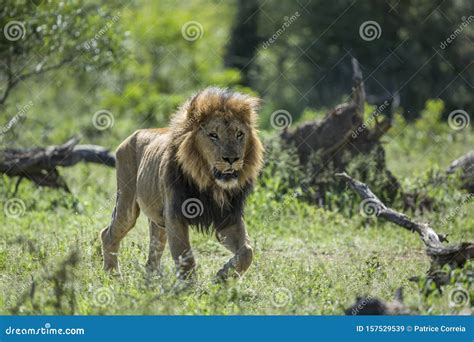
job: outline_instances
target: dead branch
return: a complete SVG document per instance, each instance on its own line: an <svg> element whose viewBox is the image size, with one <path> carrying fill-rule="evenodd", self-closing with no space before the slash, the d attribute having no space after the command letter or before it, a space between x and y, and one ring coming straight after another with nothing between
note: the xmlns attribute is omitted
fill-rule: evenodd
<svg viewBox="0 0 474 342"><path fill-rule="evenodd" d="M341 172L360 155L370 155L371 161L375 162L375 170L384 180L381 184L386 195L386 200L391 200L399 193L401 186L393 174L387 168L384 149L381 140L387 131L391 128L392 120L384 114L388 110L389 102L393 103L394 99L384 101L368 118L364 117L366 94L362 71L357 59L353 58L352 63L353 74L352 81L352 92L347 102L338 105L327 113L324 118L305 122L293 128L285 128L280 135L284 147L295 148L299 159L299 163L303 169L309 172L308 183L317 190L314 194L310 195L311 201L320 205L325 205L325 192L334 185L332 180L328 180L327 173Z"/></svg>
<svg viewBox="0 0 474 342"><path fill-rule="evenodd" d="M351 135L353 128L363 124L359 115L357 103L346 103L338 106L327 114L322 120L306 122L300 125L293 130L284 130L280 137L286 142L292 144L297 147L300 163L304 165L308 160L312 152L322 151L324 155L331 155L331 152L340 149L342 145L346 144Z"/></svg>
<svg viewBox="0 0 474 342"><path fill-rule="evenodd" d="M337 106L332 110L321 120L316 120L301 124L293 130L286 129L281 133L281 137L285 142L294 144L297 148L298 154L302 164L306 163L311 153L319 151L325 156L333 159L334 151L339 151L343 149L348 150L351 154L364 153L373 149L375 145L379 144L380 138L391 128L391 119L383 119L380 123L377 117L382 113L378 112L374 112L369 120L374 121L374 128L368 128L369 123L364 123L364 111L366 99L366 93L363 80L363 76L358 61L354 58L352 59L353 77L353 83L350 101ZM395 99L391 99L391 103Z"/></svg>
<svg viewBox="0 0 474 342"><path fill-rule="evenodd" d="M327 113L324 119L304 123L292 131L285 129L281 134L281 138L288 143L292 143L297 149L301 164L305 164L312 152L322 151L324 155L331 155L333 151L338 150L344 145L348 144L351 136L355 129L363 124L363 116L365 101L365 91L362 73L357 60L353 57L352 61L353 73L353 82L352 95L349 102L338 105L334 109Z"/></svg>
<svg viewBox="0 0 474 342"><path fill-rule="evenodd" d="M427 254L432 258L434 264L439 265L443 265L447 264L453 267L463 267L465 263L469 260L474 259L474 244L469 242L463 242L458 245L448 246L429 247L427 250Z"/></svg>
<svg viewBox="0 0 474 342"><path fill-rule="evenodd" d="M442 266L446 264L456 267L462 267L466 261L474 258L474 243L464 242L458 245L448 246L443 246L442 242L447 241L446 235L436 233L433 228L430 227L428 223L420 223L413 221L407 216L392 209L385 206L375 194L370 189L366 184L354 179L345 173L337 173L335 176L346 181L355 192L364 200L366 205L378 216L407 229L413 232L418 233L426 247L427 254L432 258L432 269L436 266Z"/></svg>
<svg viewBox="0 0 474 342"><path fill-rule="evenodd" d="M69 190L64 180L60 175L57 167L70 167L82 161L84 162L95 163L113 167L115 166L115 156L109 152L106 148L95 145L78 145L79 138L73 137L65 143L61 145L44 147L45 148L5 149L0 152L0 172L10 177L19 177L20 180L24 178L28 179L40 186L46 186L56 188L61 188L69 192Z"/></svg>
<svg viewBox="0 0 474 342"><path fill-rule="evenodd" d="M366 95L362 72L359 65L357 59L353 58L351 60L353 72L353 79L352 100L358 107L359 115L363 114L364 110Z"/></svg>

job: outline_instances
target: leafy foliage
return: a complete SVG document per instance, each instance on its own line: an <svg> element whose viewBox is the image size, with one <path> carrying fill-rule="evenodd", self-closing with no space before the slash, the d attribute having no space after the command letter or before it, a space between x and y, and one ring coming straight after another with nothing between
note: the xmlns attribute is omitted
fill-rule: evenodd
<svg viewBox="0 0 474 342"><path fill-rule="evenodd" d="M80 71L97 71L113 64L122 53L121 42L123 37L117 27L111 28L118 25L119 16L111 14L113 7L105 6L97 2L90 2L78 0L65 2L45 1L6 1L0 11L0 26L4 28L4 33L0 39L0 59L5 62L0 65L1 80L7 80L5 92L12 86L29 77L68 65Z"/></svg>
<svg viewBox="0 0 474 342"><path fill-rule="evenodd" d="M312 154L309 168L300 168L295 150L283 146L275 131L261 132L267 150L266 165L253 193L248 200L245 217L255 252L255 263L243 280L222 286L212 283L214 272L230 257L217 241L192 232L192 241L199 264L197 284L183 292L176 291L174 263L166 250L162 275L148 276L143 267L148 246L146 221L143 215L123 243L120 258L125 281L117 282L102 274L98 232L109 222L115 199L115 171L94 165L80 165L60 171L71 188L71 194L36 186L24 181L15 196L20 210L12 215L7 207L17 180L0 178L0 309L1 313L36 314L341 314L357 295L368 294L390 300L398 287L404 286L408 306L419 306L422 314L460 313L465 307L450 307L448 298L450 287L462 287L472 292L472 273L467 264L463 270L446 270L452 282L440 293L426 293L424 283L417 284L407 281L411 276L425 274L429 263L418 238L377 219L361 217L358 198L333 176L336 171L331 163L322 166L320 155ZM434 34L417 33L419 19L432 7L428 2L398 4L400 13L388 18L382 26L385 42L377 41L371 45L358 39L357 26L371 14L382 15L387 5L382 2L361 3L324 33L347 1L328 6L317 0L307 4L307 13L297 3L269 1L262 5L267 18L273 18L273 24L261 25L257 42L270 35L280 26L282 13L301 11L298 19L270 47L257 51L256 62L244 71L226 67L224 60L232 19L237 10L235 3L199 0L191 2L145 1L123 6L107 1L6 1L0 9L0 28L15 20L24 25L24 37L13 41L0 34L0 97L8 87L8 80L23 75L0 108L2 127L1 144L24 146L57 144L76 134L82 134L85 143L97 143L113 149L131 132L141 127L164 126L175 109L189 94L209 84L228 86L265 97L260 127L270 129L270 112L278 107L290 109L293 121L314 119L349 91L350 69L344 60L318 84L314 84L323 74L312 62L327 70L345 54L344 48L358 56L364 69L370 70L386 55L379 53L409 37L413 38L397 51L409 65L400 65L394 59L373 76L386 85L394 76L400 86L428 56L432 44L456 24L442 25L439 12L432 15ZM391 198L385 190L388 175L376 171L377 151L352 159L347 155L347 173L364 181L387 203L430 222L453 242L472 238L474 212L454 177L447 178L444 171L451 160L471 149L474 137L470 129L454 132L442 118L450 104L436 99L427 101L423 110L417 110L419 102L438 96L437 87L446 85L452 59L470 55L471 49L460 36L450 50L441 52L446 61L436 54L433 66L422 68L407 86L403 98L417 100L404 108L420 118L412 122L398 115L384 142L388 167L400 181L405 192L412 194L412 206L406 206L403 193ZM458 78L443 96L461 107L471 95ZM116 122L107 130L97 130L92 121L95 112L108 109ZM183 37L183 26L196 20L203 28L200 38L191 42ZM449 9L443 3L440 8L453 18L469 6L463 1ZM369 92L380 93L374 82L368 81ZM319 172L318 183L313 182L315 169ZM302 90L310 92L300 101ZM240 85L248 81L252 89ZM418 210L424 202L427 210ZM296 59L308 47L306 54Z"/></svg>
<svg viewBox="0 0 474 342"><path fill-rule="evenodd" d="M375 103L380 102L377 98L391 97L398 89L405 116L412 119L418 116L428 98L441 97L447 105L446 117L451 110L462 108L473 115L472 87L473 71L469 66L474 53L472 42L474 35L472 22L473 4L470 0L453 2L425 1L366 1L358 4L348 0L339 1L330 5L321 0L306 3L296 2L282 4L275 0L262 3L264 15L260 16L259 35L262 41L278 36L268 48L261 44L252 68L256 69L251 85L263 93L272 105L270 111L283 108L291 112L296 120L307 106L332 106L341 101L342 94L350 94L351 78L350 58L354 56L360 61L368 93ZM364 40L360 32L362 24L374 21L379 27L373 26L374 39ZM286 28L285 24L296 12L299 17Z"/></svg>

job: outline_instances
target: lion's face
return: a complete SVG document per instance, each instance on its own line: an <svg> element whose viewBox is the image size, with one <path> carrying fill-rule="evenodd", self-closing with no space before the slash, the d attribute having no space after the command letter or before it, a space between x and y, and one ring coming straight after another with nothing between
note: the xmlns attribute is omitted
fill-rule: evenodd
<svg viewBox="0 0 474 342"><path fill-rule="evenodd" d="M217 184L223 188L228 189L238 186L238 180L244 165L245 159L245 154L248 144L248 138L249 128L237 119L230 116L212 116L210 119L200 125L195 137L195 142L197 150L201 151L203 157L207 162L210 174Z"/></svg>
<svg viewBox="0 0 474 342"><path fill-rule="evenodd" d="M176 149L176 159L186 175L190 177L201 190L212 189L214 196L219 203L223 203L225 194L240 189L244 189L254 182L262 166L263 160L263 147L258 137L256 125L259 99L247 95L234 92L228 90L210 87L205 89L188 100L174 116L171 125L173 145Z"/></svg>

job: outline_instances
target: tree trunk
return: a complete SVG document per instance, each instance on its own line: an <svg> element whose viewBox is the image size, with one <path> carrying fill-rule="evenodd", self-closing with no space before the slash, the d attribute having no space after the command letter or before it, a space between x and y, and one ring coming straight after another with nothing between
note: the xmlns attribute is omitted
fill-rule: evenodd
<svg viewBox="0 0 474 342"><path fill-rule="evenodd" d="M241 85L250 86L250 81L249 72L252 61L254 58L260 39L257 34L259 14L259 4L257 0L237 0L237 11L232 29L230 41L227 47L226 55L224 59L224 63L226 67L237 68L242 74Z"/></svg>
<svg viewBox="0 0 474 342"><path fill-rule="evenodd" d="M385 152L380 140L391 127L391 118L379 119L379 115L392 103L387 100L373 112L369 118L364 121L364 109L366 98L362 73L357 60L353 58L352 62L353 70L353 89L350 101L339 105L328 113L323 119L304 123L292 130L286 129L282 130L281 137L286 144L296 147L300 163L304 168L310 170L312 179L311 186L317 188L322 197L328 186L327 182L319 179L319 175L331 168L330 174L337 172L343 172L356 156L370 154L374 156L375 168L374 172L378 173L385 182L383 192L387 194L389 200L393 200L400 189L398 181L386 167ZM316 154L318 158L315 164L311 162ZM396 102L397 98L390 101Z"/></svg>

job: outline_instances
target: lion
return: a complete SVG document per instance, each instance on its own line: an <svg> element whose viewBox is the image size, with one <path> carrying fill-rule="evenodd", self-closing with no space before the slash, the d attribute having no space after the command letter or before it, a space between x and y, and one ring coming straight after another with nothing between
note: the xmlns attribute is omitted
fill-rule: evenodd
<svg viewBox="0 0 474 342"><path fill-rule="evenodd" d="M192 275L196 265L189 239L189 227L193 226L204 232L215 232L218 241L235 255L217 272L218 279L226 279L230 276L240 277L251 265L253 252L243 219L244 204L263 165L263 146L258 136L257 123L257 113L260 103L258 98L225 89L211 87L203 90L188 99L172 117L168 128L146 129L138 130L121 143L116 151L117 185L117 196L111 222L101 233L104 270L121 276L118 260L120 242L134 226L141 210L148 217L150 238L148 259L145 268L151 272L159 272L161 259L167 240L180 279L186 279Z"/></svg>

